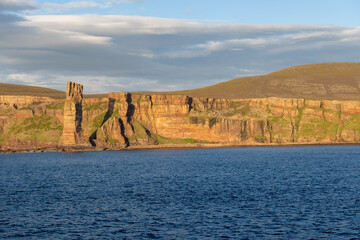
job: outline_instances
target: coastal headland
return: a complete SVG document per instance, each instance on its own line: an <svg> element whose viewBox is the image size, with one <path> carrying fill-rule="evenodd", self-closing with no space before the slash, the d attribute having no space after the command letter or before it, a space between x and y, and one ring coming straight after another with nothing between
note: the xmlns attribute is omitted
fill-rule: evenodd
<svg viewBox="0 0 360 240"><path fill-rule="evenodd" d="M139 93L121 92L96 95L83 95L83 85L68 81L65 92L49 89L7 84L0 84L0 152L56 151L107 150L169 148L239 146L266 146L315 144L360 144L360 63L328 63L293 67L266 75L232 80L205 88L185 91L160 93Z"/></svg>

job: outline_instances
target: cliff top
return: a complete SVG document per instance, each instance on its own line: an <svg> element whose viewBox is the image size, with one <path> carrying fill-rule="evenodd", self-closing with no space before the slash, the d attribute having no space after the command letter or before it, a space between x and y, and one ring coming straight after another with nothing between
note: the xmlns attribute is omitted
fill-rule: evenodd
<svg viewBox="0 0 360 240"><path fill-rule="evenodd" d="M185 94L194 97L232 98L256 98L273 97L296 98L321 99L356 100L360 100L360 63L324 63L320 64L316 64L296 66L288 68L265 75L249 77L239 78L207 87L197 89L182 91L172 92L172 94Z"/></svg>

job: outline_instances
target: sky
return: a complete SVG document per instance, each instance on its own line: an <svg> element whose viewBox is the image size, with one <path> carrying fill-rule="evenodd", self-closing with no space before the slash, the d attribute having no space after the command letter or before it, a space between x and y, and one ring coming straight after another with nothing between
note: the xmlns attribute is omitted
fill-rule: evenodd
<svg viewBox="0 0 360 240"><path fill-rule="evenodd" d="M240 77L265 74L291 66L327 62L360 62L360 1L356 0L247 0L70 0L0 0L0 82L48 87L64 91L67 80L84 84L84 93L100 93L114 91L170 91L203 87Z"/></svg>

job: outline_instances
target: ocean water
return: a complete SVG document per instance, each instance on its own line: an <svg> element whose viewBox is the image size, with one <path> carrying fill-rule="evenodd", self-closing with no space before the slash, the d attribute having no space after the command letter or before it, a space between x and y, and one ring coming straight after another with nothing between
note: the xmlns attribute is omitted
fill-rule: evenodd
<svg viewBox="0 0 360 240"><path fill-rule="evenodd" d="M360 146L310 146L308 147L253 147L209 149L131 151L68 153L40 153L0 154L0 239L186 239L219 239L223 238L248 239L360 239Z"/></svg>

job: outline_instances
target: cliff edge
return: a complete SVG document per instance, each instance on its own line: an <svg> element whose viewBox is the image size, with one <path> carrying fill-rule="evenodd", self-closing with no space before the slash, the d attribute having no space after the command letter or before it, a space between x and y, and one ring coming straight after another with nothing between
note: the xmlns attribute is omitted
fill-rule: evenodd
<svg viewBox="0 0 360 240"><path fill-rule="evenodd" d="M131 93L126 92L110 93L105 97L101 95L83 98L83 85L75 83L67 82L65 98L60 99L41 96L18 96L4 95L0 96L0 151L35 151L73 149L122 149L138 147L208 146L277 145L300 144L360 144L360 100L324 99L314 99L291 97L226 98L198 97L183 94ZM357 79L357 75L351 79Z"/></svg>

